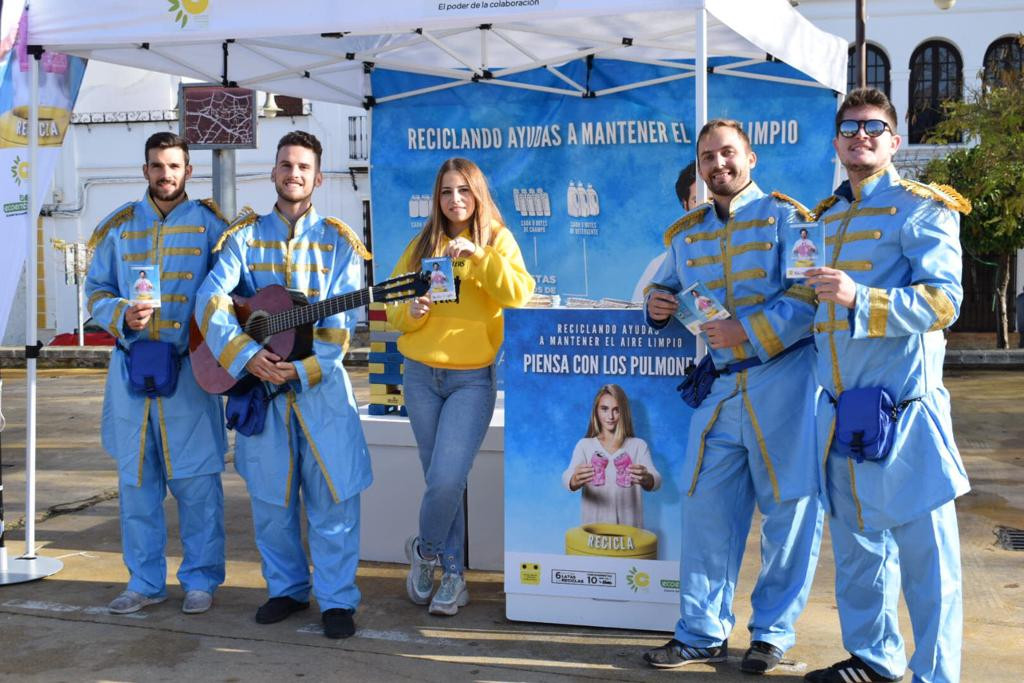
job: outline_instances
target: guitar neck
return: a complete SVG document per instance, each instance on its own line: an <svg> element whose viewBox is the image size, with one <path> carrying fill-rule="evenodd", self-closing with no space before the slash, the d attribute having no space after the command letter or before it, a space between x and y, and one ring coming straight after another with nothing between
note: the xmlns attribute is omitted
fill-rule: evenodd
<svg viewBox="0 0 1024 683"><path fill-rule="evenodd" d="M357 291L347 293L305 306L296 306L289 310L278 313L269 317L269 335L275 334L318 321L344 311L364 306L371 303L371 286Z"/></svg>

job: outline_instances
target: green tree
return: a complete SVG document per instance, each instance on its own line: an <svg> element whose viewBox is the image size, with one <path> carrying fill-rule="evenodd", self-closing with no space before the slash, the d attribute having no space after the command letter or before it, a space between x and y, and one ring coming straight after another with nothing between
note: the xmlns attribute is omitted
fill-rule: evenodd
<svg viewBox="0 0 1024 683"><path fill-rule="evenodd" d="M964 102L947 102L944 106L946 117L935 129L928 142L947 143L968 140L967 146L957 148L946 157L932 160L924 171L928 180L953 186L973 203L973 211L961 220L961 240L967 253L996 262L997 268L997 348L1008 348L1007 296L1014 253L1024 247L1024 71L1018 68L982 75L982 86Z"/></svg>

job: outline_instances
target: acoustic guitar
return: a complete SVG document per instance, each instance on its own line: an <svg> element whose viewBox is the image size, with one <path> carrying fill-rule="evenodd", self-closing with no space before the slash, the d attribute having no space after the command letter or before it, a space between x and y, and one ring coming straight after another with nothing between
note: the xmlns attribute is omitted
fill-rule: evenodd
<svg viewBox="0 0 1024 683"><path fill-rule="evenodd" d="M373 286L310 304L303 293L276 284L264 287L251 297L232 295L235 316L246 334L272 352L288 361L299 360L310 356L313 351L313 323L344 311L364 306L374 302L390 303L423 296L430 288L429 276L423 272L404 274ZM237 380L222 367L208 346L194 315L190 324L189 346L192 369L199 386L209 393L230 395L247 392L259 380L248 373Z"/></svg>

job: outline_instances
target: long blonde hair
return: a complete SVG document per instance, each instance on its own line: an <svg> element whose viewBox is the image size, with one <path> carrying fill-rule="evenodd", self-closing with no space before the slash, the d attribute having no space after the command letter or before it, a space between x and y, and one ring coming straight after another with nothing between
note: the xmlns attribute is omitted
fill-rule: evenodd
<svg viewBox="0 0 1024 683"><path fill-rule="evenodd" d="M419 263L421 259L440 255L440 251L449 222L440 209L440 197L443 176L450 171L456 171L465 178L475 202L475 209L470 221L470 238L479 248L493 243L494 235L493 224L504 225L504 221L492 198L486 178L480 168L470 160L455 157L443 162L437 173L434 184L430 214L417 240L411 256L412 263Z"/></svg>
<svg viewBox="0 0 1024 683"><path fill-rule="evenodd" d="M617 402L619 410L619 419L614 432L616 447L621 446L627 438L635 437L628 397L622 388L616 384L606 384L599 389L595 396L586 437L598 437L601 432L601 426L598 416L598 409L601 398L606 395L610 396Z"/></svg>

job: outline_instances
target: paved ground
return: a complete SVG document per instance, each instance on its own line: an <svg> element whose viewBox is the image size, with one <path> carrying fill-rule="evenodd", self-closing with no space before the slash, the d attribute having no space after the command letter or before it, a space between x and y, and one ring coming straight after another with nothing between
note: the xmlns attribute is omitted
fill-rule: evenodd
<svg viewBox="0 0 1024 683"><path fill-rule="evenodd" d="M103 608L128 578L120 560L115 475L112 462L100 450L97 431L103 376L95 371L44 371L39 380L37 535L42 555L61 558L65 568L53 577L32 583L0 587L0 681L223 681L344 680L504 681L625 680L750 681L736 670L736 660L748 644L745 628L737 628L731 646L732 661L719 666L696 666L685 671L658 672L643 668L638 653L665 640L662 634L515 623L505 620L500 573L469 572L473 602L454 619L431 617L405 600L402 566L364 562L358 576L365 598L356 619L360 633L348 641L327 641L319 632L317 615L312 610L270 627L253 623L252 612L265 598L243 484L232 470L225 475L229 561L227 583L218 593L214 610L203 616L185 616L180 611L180 591L171 577L170 600L136 615L112 617ZM1024 372L975 371L946 375L953 398L957 437L975 489L959 501L965 580L964 682L1021 681L1024 663L1024 553L997 548L992 530L999 524L1024 529ZM800 642L789 654L793 661L771 677L798 681L806 667L829 663L843 657L832 591L834 572L827 537L812 596L799 625ZM9 550L20 555L24 489L24 374L4 369L3 410L9 424L1 437ZM736 606L741 627L750 615L748 595L756 567L756 524L750 538ZM167 550L172 574L180 557L180 547L173 540ZM355 371L353 380L365 398L365 372Z"/></svg>

